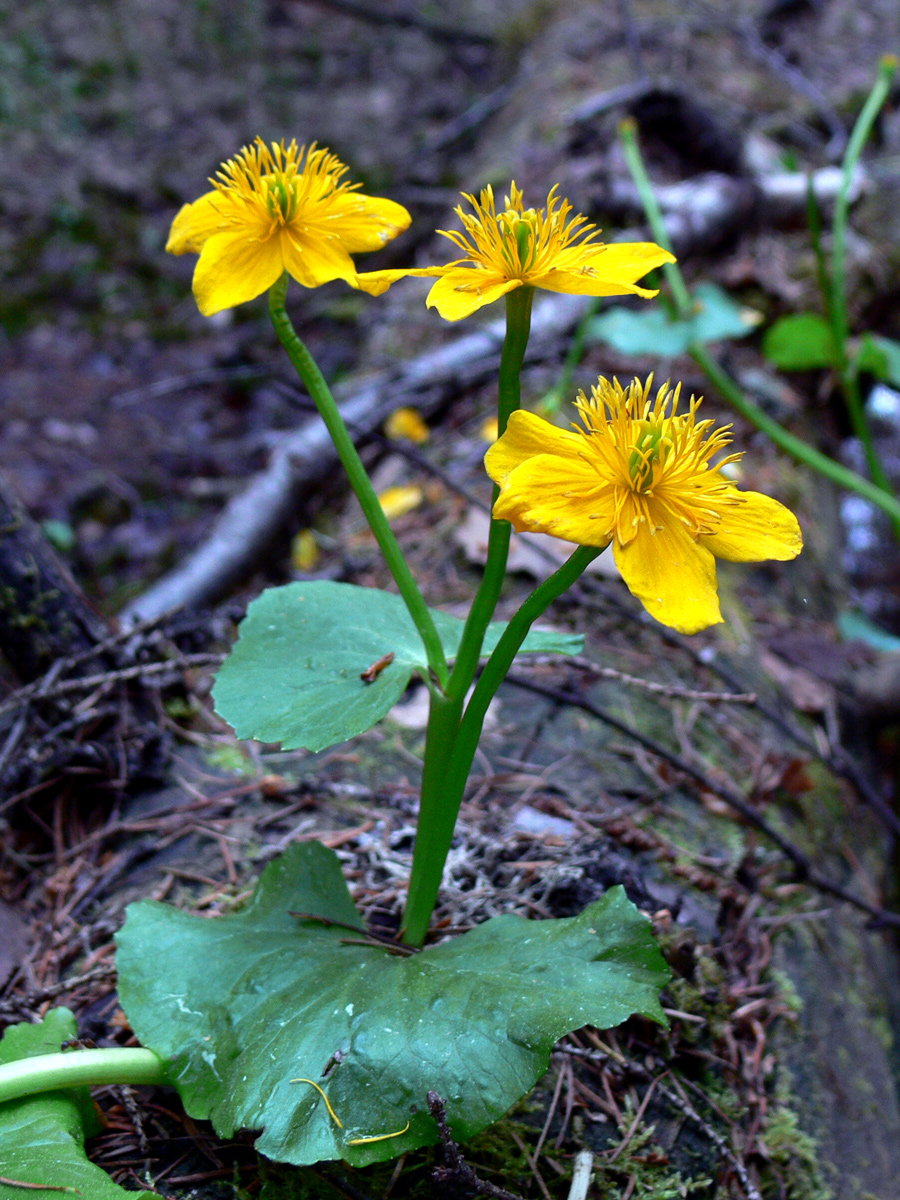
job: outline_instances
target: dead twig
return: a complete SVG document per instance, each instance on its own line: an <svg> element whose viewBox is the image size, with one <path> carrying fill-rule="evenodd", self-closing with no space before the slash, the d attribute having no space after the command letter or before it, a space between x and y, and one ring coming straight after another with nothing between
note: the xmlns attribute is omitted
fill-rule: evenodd
<svg viewBox="0 0 900 1200"><path fill-rule="evenodd" d="M526 665L571 665L588 674L617 681L655 694L707 703L728 703L752 706L757 703L756 693L703 691L686 688L680 685L667 684L631 675L610 667L602 666L583 656L577 655L547 655L530 655Z"/></svg>
<svg viewBox="0 0 900 1200"><path fill-rule="evenodd" d="M517 672L510 672L507 677L507 682L545 696L561 704L576 706L617 730L698 783L707 791L723 800L747 822L766 836L793 865L795 877L810 887L836 897L868 915L874 927L888 926L900 929L900 914L871 904L822 876L814 869L810 858L766 821L742 796L724 786L656 741L584 698L572 692L538 683Z"/></svg>
<svg viewBox="0 0 900 1200"><path fill-rule="evenodd" d="M447 1120L445 1104L441 1097L435 1091L429 1091L426 1098L429 1110L437 1126L445 1156L447 1166L436 1168L433 1177L439 1182L455 1181L478 1194L483 1194L491 1197L495 1200L522 1200L521 1196L479 1178L471 1166L466 1163L453 1139Z"/></svg>
<svg viewBox="0 0 900 1200"><path fill-rule="evenodd" d="M489 34L467 30L433 21L412 12L389 13L374 6L363 5L352 0L305 0L306 3L315 3L322 7L329 8L372 24L416 29L441 42L460 42L488 46L495 45L495 39Z"/></svg>

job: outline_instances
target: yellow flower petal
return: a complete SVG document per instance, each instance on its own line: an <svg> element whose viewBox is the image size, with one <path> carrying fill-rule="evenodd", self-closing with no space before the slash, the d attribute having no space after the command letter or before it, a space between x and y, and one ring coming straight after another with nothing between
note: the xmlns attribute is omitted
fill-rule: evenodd
<svg viewBox="0 0 900 1200"><path fill-rule="evenodd" d="M274 236L262 241L249 241L243 232L218 234L206 240L194 273L193 290L200 312L207 316L255 298L272 286L283 273L284 268L279 237Z"/></svg>
<svg viewBox="0 0 900 1200"><path fill-rule="evenodd" d="M202 312L208 315L255 297L272 285L284 269L303 286L313 287L339 278L356 287L356 271L350 253L377 250L409 225L411 215L400 205L387 199L363 195L343 178L348 170L334 154L313 145L308 148L282 142L267 145L259 138L221 166L213 183L215 189L180 210L173 223L166 249L175 254L200 253L193 289Z"/></svg>
<svg viewBox="0 0 900 1200"><path fill-rule="evenodd" d="M491 417L485 419L480 428L479 433L482 440L492 445L496 442L499 436L499 429L497 417Z"/></svg>
<svg viewBox="0 0 900 1200"><path fill-rule="evenodd" d="M444 319L453 321L465 318L484 306L493 302L522 285L522 280L498 278L488 272L466 267L453 267L446 270L432 287L426 301L428 307L435 307Z"/></svg>
<svg viewBox="0 0 900 1200"><path fill-rule="evenodd" d="M433 277L443 274L444 268L437 267L411 269L389 269L371 272L358 273L354 285L360 290L372 295L382 295L393 283L409 276L418 277Z"/></svg>
<svg viewBox="0 0 900 1200"><path fill-rule="evenodd" d="M648 522L641 525L634 539L626 545L614 542L614 558L629 589L658 621L685 634L695 633L722 620L718 600L715 561L711 552L695 541L682 523L676 519L653 529Z"/></svg>
<svg viewBox="0 0 900 1200"><path fill-rule="evenodd" d="M392 440L406 439L418 445L424 444L429 440L430 432L428 427L417 410L411 407L401 407L393 412L384 423L384 431L387 437Z"/></svg>
<svg viewBox="0 0 900 1200"><path fill-rule="evenodd" d="M637 286L635 281L657 267L674 260L674 256L653 243L613 243L599 247L590 254L585 254L572 269L555 269L534 280L535 286L551 291L564 293L603 296L634 294L647 298L656 297L657 291Z"/></svg>
<svg viewBox="0 0 900 1200"><path fill-rule="evenodd" d="M572 459L579 465L582 461L583 436L564 430L525 410L517 410L511 414L505 433L485 454L485 466L490 478L496 483L503 486L514 469L527 460L538 455L556 455Z"/></svg>
<svg viewBox="0 0 900 1200"><path fill-rule="evenodd" d="M385 198L365 196L355 192L349 192L334 199L329 220L329 230L338 237L348 253L359 253L379 250L389 241L408 228L412 217L403 206Z"/></svg>
<svg viewBox="0 0 900 1200"><path fill-rule="evenodd" d="M307 528L300 531L293 538L290 545L290 561L292 568L298 571L307 572L313 570L320 556L317 539L313 531Z"/></svg>
<svg viewBox="0 0 900 1200"><path fill-rule="evenodd" d="M282 229L278 236L281 242L283 268L304 287L313 288L339 278L352 286L355 282L356 270L353 260L340 241L327 241L302 235L292 235Z"/></svg>
<svg viewBox="0 0 900 1200"><path fill-rule="evenodd" d="M581 460L545 454L530 458L512 471L493 508L493 517L510 521L517 532L539 532L579 544L605 547L611 540L615 516L612 493L605 489L590 465Z"/></svg>
<svg viewBox="0 0 900 1200"><path fill-rule="evenodd" d="M406 485L387 488L378 495L379 502L386 516L390 520L398 518L415 509L422 503L424 496L422 488L416 485Z"/></svg>
<svg viewBox="0 0 900 1200"><path fill-rule="evenodd" d="M733 562L751 562L769 560L787 560L795 558L802 549L802 536L798 521L792 512L771 497L755 492L738 492L742 502L726 510L718 530L714 533L703 536L701 540L717 557Z"/></svg>
<svg viewBox="0 0 900 1200"><path fill-rule="evenodd" d="M227 225L226 218L226 204L220 193L214 191L204 195L192 203L184 205L174 219L166 247L167 252L179 255L186 253L199 253L208 238L223 231L223 226Z"/></svg>

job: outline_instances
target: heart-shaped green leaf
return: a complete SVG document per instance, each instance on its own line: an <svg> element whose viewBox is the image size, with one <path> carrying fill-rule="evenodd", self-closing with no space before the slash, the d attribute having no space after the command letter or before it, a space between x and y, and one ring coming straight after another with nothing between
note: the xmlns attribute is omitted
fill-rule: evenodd
<svg viewBox="0 0 900 1200"><path fill-rule="evenodd" d="M118 940L119 996L139 1039L166 1060L189 1114L210 1119L223 1137L242 1127L262 1131L256 1148L275 1160L300 1164L341 1157L356 1165L382 1160L438 1140L425 1100L430 1089L444 1098L454 1136L467 1139L503 1115L545 1073L554 1041L586 1023L610 1028L635 1013L663 1021L657 993L670 976L644 918L617 887L572 920L527 921L511 915L494 918L469 933L403 958L378 945L360 945L366 934L344 883L336 856L316 842L296 846L266 868L246 909L210 921L149 900L132 906ZM326 922L290 916L292 911L325 918Z"/></svg>
<svg viewBox="0 0 900 1200"><path fill-rule="evenodd" d="M804 370L832 366L837 362L837 356L831 327L823 317L815 313L797 313L780 318L765 333L762 345L763 354L774 366L784 370Z"/></svg>
<svg viewBox="0 0 900 1200"><path fill-rule="evenodd" d="M91 1163L85 1155L84 1138L98 1132L98 1124L88 1089L78 1088L40 1094L0 1104L0 1176L20 1184L40 1184L42 1196L71 1193L96 1200L151 1200L155 1193L126 1191L120 1187L100 1168ZM40 1024L23 1023L7 1028L0 1044L0 1066L57 1051L61 1043L78 1035L76 1021L69 1009L58 1008L50 1011ZM0 1182L0 1200L18 1200L39 1194L32 1189Z"/></svg>
<svg viewBox="0 0 900 1200"><path fill-rule="evenodd" d="M400 596L378 590L327 581L313 581L269 589L250 604L236 644L217 675L213 693L217 712L232 724L239 737L282 743L284 749L306 748L316 752L369 730L400 700L415 671L428 672L424 646ZM584 641L580 636L532 629L521 650L578 654ZM432 615L448 659L457 652L465 622L432 609ZM495 622L487 630L483 650L489 655L506 626ZM362 675L391 653L394 658L368 681Z"/></svg>
<svg viewBox="0 0 900 1200"><path fill-rule="evenodd" d="M866 333L861 340L856 363L858 370L870 372L879 379L896 387L900 385L900 342L880 335Z"/></svg>
<svg viewBox="0 0 900 1200"><path fill-rule="evenodd" d="M634 310L616 305L593 319L588 326L588 336L627 354L673 357L686 353L693 343L708 343L747 336L757 324L758 317L736 303L715 284L699 284L694 293L695 311L688 319L671 317L659 306Z"/></svg>

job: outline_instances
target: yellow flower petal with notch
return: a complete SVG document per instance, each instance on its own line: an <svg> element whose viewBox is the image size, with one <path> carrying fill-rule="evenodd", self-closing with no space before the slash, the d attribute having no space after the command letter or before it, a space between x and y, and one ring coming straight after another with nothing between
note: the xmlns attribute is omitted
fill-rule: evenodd
<svg viewBox="0 0 900 1200"><path fill-rule="evenodd" d="M483 188L479 199L464 193L475 214L465 212L461 206L455 210L463 225L463 231L438 231L462 250L464 257L442 266L361 273L357 278L359 288L374 295L381 294L394 282L407 276L437 277L426 302L448 320L462 319L519 287L528 286L556 292L601 296L632 294L650 298L658 293L638 286L637 281L653 269L674 260L672 253L653 243L599 243L599 231L580 214L573 215L570 203L551 190L544 210L525 209L522 191L513 183L503 209L497 212L492 187Z"/></svg>
<svg viewBox="0 0 900 1200"><path fill-rule="evenodd" d="M541 532L583 545L605 547L612 541L615 560L629 589L657 620L684 633L694 633L720 621L715 558L744 562L793 559L802 551L802 537L797 519L785 506L763 494L738 490L721 469L742 457L736 453L712 462L731 441L729 427L714 428L714 421L696 419L701 400L691 397L687 412L679 413L680 384L673 391L666 382L651 399L652 375L644 384L636 378L626 389L601 377L590 398L581 393L576 404L582 424L564 431L530 412L513 412L506 431L484 457L488 473L501 490L493 509L494 518L509 520L517 531Z"/></svg>
<svg viewBox="0 0 900 1200"><path fill-rule="evenodd" d="M243 147L234 158L225 162L211 181L215 189L183 207L175 217L166 248L172 254L198 253L199 257L192 285L200 311L207 316L253 299L269 289L285 271L303 286L312 288L338 278L356 287L356 269L350 254L376 250L409 226L411 217L406 209L391 200L367 196L343 179L348 169L325 148L299 147L295 141L266 144L258 137L253 145Z"/></svg>

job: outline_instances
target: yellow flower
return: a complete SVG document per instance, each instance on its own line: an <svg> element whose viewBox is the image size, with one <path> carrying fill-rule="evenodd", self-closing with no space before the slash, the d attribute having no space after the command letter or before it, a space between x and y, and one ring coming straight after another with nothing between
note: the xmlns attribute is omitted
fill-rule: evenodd
<svg viewBox="0 0 900 1200"><path fill-rule="evenodd" d="M409 226L410 214L393 201L359 194L358 187L341 180L348 169L328 150L273 142L270 148L259 138L221 166L212 182L214 189L181 209L174 220L166 249L173 254L200 253L193 280L194 294L201 312L206 316L257 297L273 285L285 271L305 287L315 287L337 278L355 287L356 273L350 254L378 249Z"/></svg>
<svg viewBox="0 0 900 1200"><path fill-rule="evenodd" d="M602 243L597 240L599 232L581 215L570 216L572 205L550 192L545 210L524 209L522 192L513 182L503 210L497 213L492 187L483 188L479 199L463 194L475 210L473 216L457 206L456 212L464 226L464 232L438 231L463 251L464 256L443 266L364 273L358 277L358 287L377 296L404 275L438 277L426 301L448 320L460 320L518 287L527 286L558 292L603 296L634 294L652 298L657 292L636 286L636 280L675 257L654 243Z"/></svg>
<svg viewBox="0 0 900 1200"><path fill-rule="evenodd" d="M714 422L695 419L700 400L691 399L688 412L678 414L680 384L673 392L666 382L651 400L652 375L644 385L636 378L625 391L618 382L600 378L590 400L580 393L577 405L583 425L565 431L526 411L513 412L506 432L485 456L486 469L501 490L494 507L494 517L509 520L517 531L539 531L583 545L604 547L612 541L615 560L629 589L658 621L689 634L721 621L717 592L715 557L733 561L787 560L795 557L803 546L798 521L787 508L764 494L740 491L724 476L722 468L742 457L733 453L714 465L709 461L732 441L727 427L713 430Z"/></svg>

